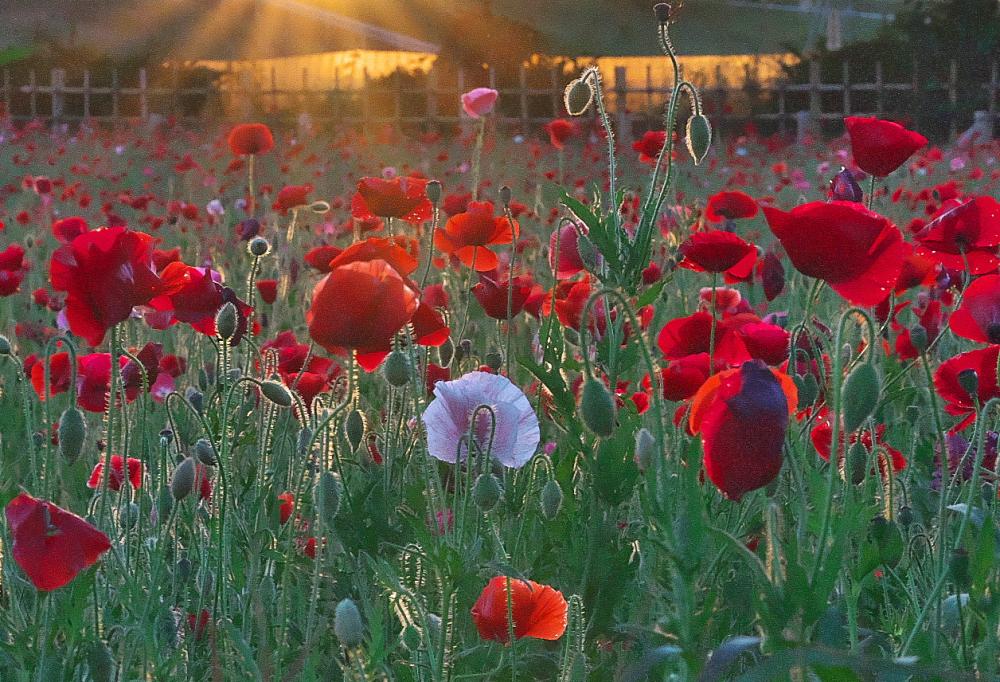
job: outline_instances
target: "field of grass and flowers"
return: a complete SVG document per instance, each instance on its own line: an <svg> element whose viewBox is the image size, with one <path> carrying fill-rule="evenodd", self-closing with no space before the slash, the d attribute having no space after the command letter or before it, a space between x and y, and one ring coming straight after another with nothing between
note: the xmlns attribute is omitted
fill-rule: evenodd
<svg viewBox="0 0 1000 682"><path fill-rule="evenodd" d="M0 132L0 503L0 679L5 680L729 680L994 680L1000 673L996 413L1000 343L1000 143L941 147L896 123L848 118L844 137L800 146L753 132L715 141L692 87L680 82L676 94L692 104L689 120L666 111L666 129L621 146L598 116L558 119L541 131L509 136L490 123L496 93L480 88L463 97L468 129L414 137L279 131L256 122L197 132L170 125L114 131L5 125ZM570 112L602 111L599 76L588 70L566 88ZM660 36L668 53L668 14L661 8Z"/></svg>

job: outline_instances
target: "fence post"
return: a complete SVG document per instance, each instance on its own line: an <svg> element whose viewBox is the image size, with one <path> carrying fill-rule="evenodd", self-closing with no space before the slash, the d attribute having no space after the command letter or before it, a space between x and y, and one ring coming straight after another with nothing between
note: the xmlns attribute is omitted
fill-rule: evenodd
<svg viewBox="0 0 1000 682"><path fill-rule="evenodd" d="M90 111L91 91L91 79L89 70L85 70L83 76L83 121L89 121L91 115Z"/></svg>
<svg viewBox="0 0 1000 682"><path fill-rule="evenodd" d="M394 113L394 123L397 130L402 130L402 87L400 70L397 68L393 75Z"/></svg>
<svg viewBox="0 0 1000 682"><path fill-rule="evenodd" d="M628 85L627 76L627 68L623 66L615 66L614 70L615 78L614 87L616 94L616 107L618 135L621 144L626 147L631 146L632 140L631 122L627 106Z"/></svg>
<svg viewBox="0 0 1000 682"><path fill-rule="evenodd" d="M549 68L550 78L552 114L552 118L558 118L561 114L562 95L562 90L559 85L558 76L554 65Z"/></svg>
<svg viewBox="0 0 1000 682"><path fill-rule="evenodd" d="M852 111L852 93L850 79L850 65L848 61L842 62L842 103L843 115L846 117L851 115Z"/></svg>
<svg viewBox="0 0 1000 682"><path fill-rule="evenodd" d="M436 64L429 68L427 78L427 86L426 115L431 128L436 131L438 127L438 101L439 73Z"/></svg>
<svg viewBox="0 0 1000 682"><path fill-rule="evenodd" d="M370 99L369 95L370 81L369 73L366 66L363 70L363 86L361 95L362 125L362 129L363 133L366 137L370 135Z"/></svg>
<svg viewBox="0 0 1000 682"><path fill-rule="evenodd" d="M147 73L145 68L141 68L139 72L139 93L140 115L141 120L144 124L148 121L149 115L149 111L147 87L148 83L147 78Z"/></svg>
<svg viewBox="0 0 1000 682"><path fill-rule="evenodd" d="M29 98L31 119L36 120L38 115L37 98L38 93L37 88L37 77L34 69L29 70L29 82L30 94Z"/></svg>
<svg viewBox="0 0 1000 682"><path fill-rule="evenodd" d="M3 71L4 102L4 110L0 118L9 118L13 121L12 100L12 93L11 91L12 85L10 69L6 68Z"/></svg>
<svg viewBox="0 0 1000 682"><path fill-rule="evenodd" d="M778 117L779 131L781 135L785 135L787 132L787 112L785 83L783 79L778 85Z"/></svg>
<svg viewBox="0 0 1000 682"><path fill-rule="evenodd" d="M522 132L527 132L529 128L529 115L527 89L527 73L525 65L521 64L518 71L519 83L520 107L520 113Z"/></svg>
<svg viewBox="0 0 1000 682"><path fill-rule="evenodd" d="M111 88L112 106L112 117L114 126L117 128L119 123L120 111L120 96L119 77L117 69L113 69L112 72Z"/></svg>
<svg viewBox="0 0 1000 682"><path fill-rule="evenodd" d="M875 114L877 117L881 117L884 109L884 89L883 66L881 61L877 61L875 65L875 77L876 99L876 109Z"/></svg>
<svg viewBox="0 0 1000 682"><path fill-rule="evenodd" d="M59 122L63 115L64 105L65 69L52 69L50 72L51 114L52 122L54 124Z"/></svg>
<svg viewBox="0 0 1000 682"><path fill-rule="evenodd" d="M956 59L951 59L949 66L948 96L951 107L949 134L949 140L954 140L957 135L957 129L958 123L957 119L958 85L957 81L958 77L958 68Z"/></svg>
<svg viewBox="0 0 1000 682"><path fill-rule="evenodd" d="M821 81L820 63L815 60L811 60L809 66L809 113L817 116L822 113L821 91L820 89Z"/></svg>
<svg viewBox="0 0 1000 682"><path fill-rule="evenodd" d="M1000 65L997 61L993 61L991 68L991 79L989 85L989 93L988 112L990 116L990 122L991 126L996 126L997 111L997 107L996 103L998 91L998 87L1000 87ZM9 85L6 89L9 93Z"/></svg>

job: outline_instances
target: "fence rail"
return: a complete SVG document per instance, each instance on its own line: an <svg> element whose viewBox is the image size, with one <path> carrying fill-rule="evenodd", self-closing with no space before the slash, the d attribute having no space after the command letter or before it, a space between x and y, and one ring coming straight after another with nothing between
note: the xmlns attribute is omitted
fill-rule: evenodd
<svg viewBox="0 0 1000 682"><path fill-rule="evenodd" d="M0 86L1 113L16 121L41 120L53 122L90 121L118 124L129 119L147 121L153 116L195 119L293 115L307 111L316 123L335 123L348 126L407 125L442 126L458 124L464 119L458 104L460 94L475 85L487 85L500 91L502 105L497 122L527 129L565 114L562 110L562 89L567 77L553 66L547 74L521 67L515 82L498 84L495 70L472 74L459 68L447 84L435 68L415 87L404 84L398 72L391 78L371 81L366 74L361 89L310 87L309 73L303 69L300 87L278 87L273 70L267 83L245 72L226 72L217 86L183 87L176 67L166 82L151 83L146 69L140 69L127 87L117 71L111 72L110 84L96 85L91 73L85 70L75 85L69 83L65 69L51 69L47 83L40 83L36 71L29 71L26 83L15 83L9 69L3 71ZM938 91L951 107L948 131L952 137L968 123L955 114L961 88L982 93L983 109L991 122L999 121L1000 66L993 62L988 83L960 84L956 62L951 61L947 79L924 82L914 64L912 79L906 82L885 81L882 63L874 63L874 81L852 82L850 63L843 63L840 80L823 82L820 63L810 62L807 82L780 81L751 87L719 86L702 89L703 100L716 124L751 121L766 122L782 132L809 127L849 115L884 115L902 109L899 100ZM654 83L649 70L644 83L629 80L626 68L616 66L608 84L607 105L627 140L639 124L651 124L670 97L669 83ZM185 107L194 97L200 101L195 113L187 116ZM67 100L77 98L70 107Z"/></svg>

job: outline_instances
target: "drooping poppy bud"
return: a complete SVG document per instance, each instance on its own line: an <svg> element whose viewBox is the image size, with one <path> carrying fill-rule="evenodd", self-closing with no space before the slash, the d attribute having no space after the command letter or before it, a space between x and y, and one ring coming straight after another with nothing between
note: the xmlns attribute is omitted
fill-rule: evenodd
<svg viewBox="0 0 1000 682"><path fill-rule="evenodd" d="M698 113L690 117L687 123L685 140L689 152L696 165L700 164L707 154L711 145L712 137L712 128L708 118L702 114Z"/></svg>
<svg viewBox="0 0 1000 682"><path fill-rule="evenodd" d="M382 373L384 378L391 386L399 388L406 385L412 380L413 374L413 368L412 363L408 355L404 352L400 350L394 350L387 357L382 366Z"/></svg>
<svg viewBox="0 0 1000 682"><path fill-rule="evenodd" d="M314 492L317 511L327 525L332 526L340 507L341 499L341 487L339 482L332 472L324 470L317 481Z"/></svg>
<svg viewBox="0 0 1000 682"><path fill-rule="evenodd" d="M613 434L616 420L616 408L614 400L607 388L603 383L594 379L589 379L584 383L580 403L580 412L585 425L594 433L600 437L607 438Z"/></svg>
<svg viewBox="0 0 1000 682"><path fill-rule="evenodd" d="M87 428L82 412L73 406L64 411L60 418L58 428L60 454L70 463L74 462L81 452L86 438Z"/></svg>
<svg viewBox="0 0 1000 682"><path fill-rule="evenodd" d="M496 477L491 473L483 473L478 476L474 484L472 492L472 497L474 502L479 509L484 512L488 512L495 508L497 504L503 496L503 489Z"/></svg>
<svg viewBox="0 0 1000 682"><path fill-rule="evenodd" d="M363 414L360 410L354 409L349 412L345 420L344 427L345 435L351 447L352 452L356 451L360 445L364 436L366 428L365 419Z"/></svg>
<svg viewBox="0 0 1000 682"><path fill-rule="evenodd" d="M557 481L550 479L543 487L541 494L540 501L542 515L548 520L554 519L558 514L563 502L563 492Z"/></svg>
<svg viewBox="0 0 1000 682"><path fill-rule="evenodd" d="M175 500L182 500L189 495L194 488L194 481L196 472L194 459L190 457L185 457L183 461L174 470L174 475L170 477L170 493Z"/></svg>
<svg viewBox="0 0 1000 682"><path fill-rule="evenodd" d="M845 430L849 433L858 429L874 412L878 402L880 386L877 372L871 362L862 362L848 375L843 384L843 393L844 401L843 417Z"/></svg>
<svg viewBox="0 0 1000 682"><path fill-rule="evenodd" d="M290 407L292 403L292 395L288 388L280 381L270 380L265 380L260 383L261 392L271 402L280 407Z"/></svg>
<svg viewBox="0 0 1000 682"><path fill-rule="evenodd" d="M364 627L360 612L353 600L348 598L341 601L335 609L334 626L335 633L342 646L350 649L358 646L363 642L364 634Z"/></svg>

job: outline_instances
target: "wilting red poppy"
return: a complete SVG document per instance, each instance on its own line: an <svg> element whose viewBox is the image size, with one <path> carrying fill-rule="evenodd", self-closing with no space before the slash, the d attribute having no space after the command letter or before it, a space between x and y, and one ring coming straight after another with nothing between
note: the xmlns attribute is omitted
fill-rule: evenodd
<svg viewBox="0 0 1000 682"><path fill-rule="evenodd" d="M229 134L227 141L233 154L238 156L243 155L259 155L267 153L274 147L274 139L271 131L266 125L258 123L250 123L248 124L240 124L234 127Z"/></svg>
<svg viewBox="0 0 1000 682"><path fill-rule="evenodd" d="M237 345L247 331L247 320L252 308L236 296L235 291L221 283L221 275L208 268L200 268L176 262L169 264L161 274L163 282L169 287L169 293L151 300L150 305L158 313L147 317L147 321L155 328L162 329L178 322L184 322L200 333L211 336L216 336L215 317L224 304L231 302L236 307L238 314L236 333L230 341L231 345Z"/></svg>
<svg viewBox="0 0 1000 682"><path fill-rule="evenodd" d="M978 342L994 344L1000 344L1000 275L992 274L977 278L965 291L959 308L954 311L950 319L950 328L957 335Z"/></svg>
<svg viewBox="0 0 1000 682"><path fill-rule="evenodd" d="M945 409L948 414L959 416L966 415L964 419L951 430L955 431L964 429L975 421L976 403L983 405L992 398L1000 396L997 379L997 362L1000 355L1000 346L992 345L985 348L973 350L948 359L940 365L934 375L934 384L938 393L945 402ZM964 372L974 372L976 377L976 395L972 396L963 386L959 377Z"/></svg>
<svg viewBox="0 0 1000 682"><path fill-rule="evenodd" d="M753 271L757 256L756 248L733 233L720 230L709 230L694 233L679 246L678 253L683 259L678 266L700 272L725 273L736 279L747 279Z"/></svg>
<svg viewBox="0 0 1000 682"><path fill-rule="evenodd" d="M865 172L878 177L886 177L898 168L918 150L925 146L928 142L927 138L896 123L871 117L852 117L845 117L845 125L849 134L855 163Z"/></svg>
<svg viewBox="0 0 1000 682"><path fill-rule="evenodd" d="M426 195L427 179L411 177L397 177L390 180L368 177L361 180L358 185L357 191L352 200L352 214L355 219L363 221L374 220L378 218L396 218L412 224L419 224L427 221L431 218L433 207Z"/></svg>
<svg viewBox="0 0 1000 682"><path fill-rule="evenodd" d="M494 206L490 201L470 202L467 212L450 217L444 228L436 231L434 237L435 246L444 253L454 255L464 263L480 272L496 269L498 265L497 256L487 246L509 244L516 238L520 227L516 221L512 223L504 216L494 216Z"/></svg>
<svg viewBox="0 0 1000 682"><path fill-rule="evenodd" d="M304 257L306 264L322 273L328 273L330 270L329 263L344 250L334 246L323 245L309 250Z"/></svg>
<svg viewBox="0 0 1000 682"><path fill-rule="evenodd" d="M111 474L107 484L111 491L119 491L125 481L125 464L121 455L115 454L111 456ZM141 461L135 458L129 457L127 461L128 471L128 480L131 486L136 489L141 487L143 470ZM95 489L101 486L104 466L103 455L94 468L86 484L88 488Z"/></svg>
<svg viewBox="0 0 1000 682"><path fill-rule="evenodd" d="M549 136L550 142L553 147L560 150L564 148L565 144L576 132L576 126L571 120L561 119L555 119L545 125L545 129Z"/></svg>
<svg viewBox="0 0 1000 682"><path fill-rule="evenodd" d="M311 203L307 195L314 190L311 184L304 185L291 185L283 187L278 194L272 208L283 213L307 205Z"/></svg>
<svg viewBox="0 0 1000 682"><path fill-rule="evenodd" d="M894 287L901 271L906 249L899 230L887 219L853 202L813 202L798 206L788 213L769 206L763 209L771 230L781 242L794 266L805 275L824 280L839 294L853 304L869 306L881 303Z"/></svg>
<svg viewBox="0 0 1000 682"><path fill-rule="evenodd" d="M512 318L522 311L534 285L531 275L521 275L514 278L512 283L509 278L500 281L480 273L479 281L471 290L475 297L489 317L499 320L506 320ZM511 305L508 311L508 297Z"/></svg>
<svg viewBox="0 0 1000 682"><path fill-rule="evenodd" d="M526 580L498 576L491 579L482 592L471 611L473 620L482 639L509 643L510 631L508 613L513 615L514 635L516 639L528 637L546 640L558 640L567 628L568 606L562 594L549 586ZM508 581L511 608L508 612Z"/></svg>
<svg viewBox="0 0 1000 682"><path fill-rule="evenodd" d="M263 301L268 304L272 304L275 302L277 295L277 280L271 279L261 279L256 282L256 287Z"/></svg>
<svg viewBox="0 0 1000 682"><path fill-rule="evenodd" d="M790 377L779 371L766 367L762 361L748 361L740 367L715 374L706 381L692 400L689 421L691 433L702 435L705 469L709 478L727 498L737 501L747 492L767 485L777 477L783 463L782 450L790 414L794 412L797 404L797 391Z"/></svg>
<svg viewBox="0 0 1000 682"><path fill-rule="evenodd" d="M639 159L641 163L650 164L655 164L666 142L666 135L665 131L646 131L640 140L634 142L632 146L635 151L639 152Z"/></svg>
<svg viewBox="0 0 1000 682"><path fill-rule="evenodd" d="M78 573L94 564L111 545L108 537L83 519L49 502L37 499L25 493L21 493L6 506L5 512L13 541L13 558L38 590L46 591L54 590L67 584L75 578Z"/></svg>
<svg viewBox="0 0 1000 682"><path fill-rule="evenodd" d="M711 222L720 222L753 217L757 215L759 209L755 200L745 193L738 191L723 191L710 196L707 202L705 212L705 218Z"/></svg>
<svg viewBox="0 0 1000 682"><path fill-rule="evenodd" d="M930 258L952 270L965 270L967 264L971 275L985 274L996 270L1000 262L996 254L1000 241L1000 203L988 196L980 196L965 201L953 200L944 203L928 224L914 236L918 243L917 254Z"/></svg>

